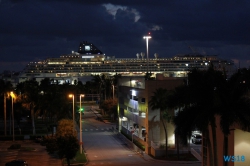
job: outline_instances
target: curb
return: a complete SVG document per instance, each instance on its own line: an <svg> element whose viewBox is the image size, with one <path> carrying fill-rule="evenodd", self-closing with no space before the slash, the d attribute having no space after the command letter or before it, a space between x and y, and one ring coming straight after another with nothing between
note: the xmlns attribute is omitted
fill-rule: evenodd
<svg viewBox="0 0 250 166"><path fill-rule="evenodd" d="M133 151L142 157L145 161L155 161L164 163L179 164L188 164L201 163L201 161L174 161L162 160L156 159L147 154L145 154L145 150L144 152L143 150L141 154L139 151ZM126 139L126 143L132 144L133 143L122 134L120 133L118 134L122 135L122 137ZM136 146L135 143L134 145Z"/></svg>

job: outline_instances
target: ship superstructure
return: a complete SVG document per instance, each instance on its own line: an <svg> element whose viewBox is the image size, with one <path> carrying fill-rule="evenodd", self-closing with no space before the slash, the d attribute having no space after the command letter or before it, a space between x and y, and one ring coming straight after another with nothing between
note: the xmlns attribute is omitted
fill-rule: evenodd
<svg viewBox="0 0 250 166"><path fill-rule="evenodd" d="M39 81L45 78L50 78L59 81L59 83L64 83L66 82L73 83L73 81L78 80L83 77L100 74L105 74L109 75L120 74L123 76L140 76L144 75L148 71L154 75L158 73L163 73L167 77L186 77L189 70L194 67L205 71L212 62L214 67L217 70L226 71L229 76L234 70L233 62L220 59L216 56L188 55L177 55L171 58L159 58L158 54L154 54L154 58L149 58L147 65L147 60L144 55L144 53L137 53L135 58L116 58L113 56L107 56L101 51L91 43L86 42L82 42L79 46L78 52L72 51L72 54L62 55L58 58L49 58L45 60L37 62L30 62L26 67L22 73L19 78L19 83L28 79L35 79Z"/></svg>

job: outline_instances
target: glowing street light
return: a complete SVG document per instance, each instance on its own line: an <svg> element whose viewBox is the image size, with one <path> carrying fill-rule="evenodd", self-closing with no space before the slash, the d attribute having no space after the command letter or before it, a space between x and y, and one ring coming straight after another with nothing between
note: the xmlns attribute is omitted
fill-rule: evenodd
<svg viewBox="0 0 250 166"><path fill-rule="evenodd" d="M188 71L189 69L188 68L189 64L185 64L187 68L187 72L186 70L187 76L187 86L188 84Z"/></svg>
<svg viewBox="0 0 250 166"><path fill-rule="evenodd" d="M12 99L12 131L13 141L15 141L14 128L14 116L13 103L13 98L15 98L15 96L13 92L11 90L10 94Z"/></svg>
<svg viewBox="0 0 250 166"><path fill-rule="evenodd" d="M146 36L142 37L145 39L146 39L146 44L147 56L147 73L148 71L149 64L148 63L149 63L148 50L148 39L152 38L150 37L152 36L148 36L150 35L150 33Z"/></svg>
<svg viewBox="0 0 250 166"><path fill-rule="evenodd" d="M81 118L82 120L81 115L83 110L81 106L81 97L85 97L84 96L83 94L80 94L80 111L79 109L80 117L79 123L80 129L80 154L82 154L82 129Z"/></svg>
<svg viewBox="0 0 250 166"><path fill-rule="evenodd" d="M75 127L74 126L75 119L74 116L74 96L75 95L71 94L68 96L73 99L73 132Z"/></svg>

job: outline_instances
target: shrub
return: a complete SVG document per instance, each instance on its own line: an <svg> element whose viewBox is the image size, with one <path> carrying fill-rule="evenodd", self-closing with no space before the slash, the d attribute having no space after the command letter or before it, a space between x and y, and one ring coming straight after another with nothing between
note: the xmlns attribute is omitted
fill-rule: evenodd
<svg viewBox="0 0 250 166"><path fill-rule="evenodd" d="M46 147L47 152L51 154L58 150L57 141L55 136L48 136L46 137L45 137L43 142Z"/></svg>
<svg viewBox="0 0 250 166"><path fill-rule="evenodd" d="M21 148L21 144L13 144L7 149L20 149Z"/></svg>

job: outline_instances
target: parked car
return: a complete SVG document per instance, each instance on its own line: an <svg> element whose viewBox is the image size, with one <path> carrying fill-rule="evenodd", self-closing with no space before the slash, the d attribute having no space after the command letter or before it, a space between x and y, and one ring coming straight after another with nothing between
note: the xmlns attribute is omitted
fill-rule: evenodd
<svg viewBox="0 0 250 166"><path fill-rule="evenodd" d="M197 143L201 143L202 141L202 135L200 134L192 134L191 139L192 143L196 144Z"/></svg>
<svg viewBox="0 0 250 166"><path fill-rule="evenodd" d="M9 162L6 163L5 166L28 166L28 165L27 161L20 159L16 160L13 160Z"/></svg>

